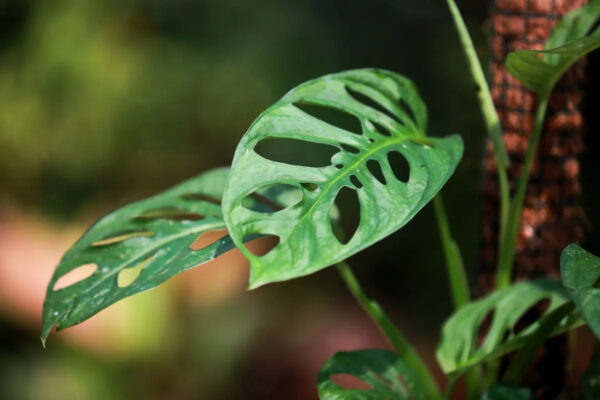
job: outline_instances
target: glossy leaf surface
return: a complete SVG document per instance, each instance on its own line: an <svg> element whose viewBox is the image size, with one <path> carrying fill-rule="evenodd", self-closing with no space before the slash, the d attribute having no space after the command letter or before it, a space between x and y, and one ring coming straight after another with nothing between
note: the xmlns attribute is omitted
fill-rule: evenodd
<svg viewBox="0 0 600 400"><path fill-rule="evenodd" d="M402 227L438 192L454 171L462 155L463 147L461 137L425 138L427 120L426 109L411 81L397 74L383 70L363 69L324 76L296 87L261 115L252 125L237 148L223 202L225 220L234 241L239 247L244 237L253 234L276 235L280 242L269 254L259 257L242 248L251 263L250 287L254 288L266 283L291 279L312 273L344 259L369 246ZM312 166L307 162L268 159L256 152L256 147L269 140L287 140L296 143L300 152L303 145L325 146L335 151L325 166ZM243 199L260 189L274 184L287 184L302 190L302 199L295 205L271 214L254 212L243 206ZM354 235L344 244L335 235L330 224L331 210L342 187L355 192L360 206L360 221ZM313 112L315 108L344 115L357 122L359 128L355 131ZM404 178L389 165L391 155L399 156L408 164L409 174Z"/></svg>
<svg viewBox="0 0 600 400"><path fill-rule="evenodd" d="M500 290L496 291L481 299L470 303L457 310L445 323L442 330L442 338L436 354L443 371L449 374L462 371L487 359L491 359L521 347L529 336L533 334L540 325L541 321L556 309L569 300L566 291L559 281L548 280L537 280L528 282L521 282ZM548 300L548 306L541 318L526 326L519 326L520 318L537 305ZM573 318L569 317L562 321L556 330L562 330L574 323Z"/></svg>
<svg viewBox="0 0 600 400"><path fill-rule="evenodd" d="M600 340L600 288L597 287L600 276L600 257L595 256L577 245L572 244L565 248L561 256L561 272L563 283L568 290L573 301L578 308L583 318L597 338Z"/></svg>
<svg viewBox="0 0 600 400"><path fill-rule="evenodd" d="M228 235L200 249L193 246L197 238L205 232L225 229L220 204L229 169L223 168L204 173L158 195L125 206L103 217L88 230L63 257L49 283L44 304L42 337L44 341L54 324L61 329L77 324L117 301L123 298L157 286L176 274L213 259L235 247ZM56 285L64 277L81 266L92 267L90 276L62 288ZM285 193L262 193L260 200L252 199L251 208L258 210L271 210L261 199L284 199Z"/></svg>
<svg viewBox="0 0 600 400"><path fill-rule="evenodd" d="M509 54L506 62L506 66L510 73L520 81L543 96L548 96L554 86L566 70L578 60L590 52L600 47L600 28L593 28L600 18L600 0L592 0L589 4L571 12L559 23L547 41L545 49L540 51L534 50L520 50Z"/></svg>
<svg viewBox="0 0 600 400"><path fill-rule="evenodd" d="M383 399L394 400L426 400L427 396L423 386L415 374L406 363L395 354L386 350L362 350L351 352L340 352L335 354L322 368L318 376L318 391L321 400L379 400ZM359 379L361 387L345 388L332 380L337 377L341 382L345 376L349 376Z"/></svg>
<svg viewBox="0 0 600 400"><path fill-rule="evenodd" d="M483 396L482 400L533 400L534 398L532 393L530 389L526 388L501 385L497 384L490 385L490 387L484 396Z"/></svg>

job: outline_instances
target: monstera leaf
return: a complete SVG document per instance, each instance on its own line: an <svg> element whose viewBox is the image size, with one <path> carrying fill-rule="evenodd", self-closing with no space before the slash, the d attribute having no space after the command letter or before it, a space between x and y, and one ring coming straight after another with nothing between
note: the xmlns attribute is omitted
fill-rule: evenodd
<svg viewBox="0 0 600 400"><path fill-rule="evenodd" d="M600 18L600 0L593 0L588 4L568 14L557 26L548 40L544 50L520 50L509 54L506 63L508 71L521 82L541 95L547 97L556 83L565 71L578 60L590 52L600 47L600 27L593 29Z"/></svg>
<svg viewBox="0 0 600 400"><path fill-rule="evenodd" d="M528 282L521 282L494 292L484 298L461 307L445 323L442 330L442 338L436 354L443 371L449 374L459 373L485 360L495 358L522 347L530 336L534 334L546 317L551 316L554 310L569 301L568 295L560 282L549 280L537 280ZM523 317L531 310L535 311L537 305L541 305L549 302L542 316L532 323ZM564 330L578 323L577 318L570 316L559 323L554 333Z"/></svg>
<svg viewBox="0 0 600 400"><path fill-rule="evenodd" d="M223 168L206 172L156 196L125 206L105 216L89 229L77 243L64 255L49 283L43 310L42 338L44 341L54 324L60 329L77 324L124 297L155 287L175 275L190 268L211 260L235 247L230 238L224 232L222 238L210 244L194 243L203 233L225 229L220 204L229 169ZM272 210L278 200L285 204L287 193L262 192L250 200L249 207L259 211ZM80 269L90 269L89 276L65 287L59 288L57 284L65 277Z"/></svg>
<svg viewBox="0 0 600 400"><path fill-rule="evenodd" d="M379 400L383 399L394 400L424 400L428 399L426 391L415 373L403 360L393 353L385 350L362 350L351 352L340 352L335 354L322 368L318 376L318 391L321 400ZM344 376L352 376L354 380L358 379L361 387L345 388L341 386ZM340 379L337 383L333 381L336 378Z"/></svg>
<svg viewBox="0 0 600 400"><path fill-rule="evenodd" d="M425 137L427 119L425 106L411 81L395 73L373 69L363 69L328 75L299 85L262 114L252 125L237 148L223 200L225 221L234 241L251 261L250 287L254 288L266 283L291 279L315 272L350 256L401 228L438 192L454 171L462 155L463 145L460 137L430 138ZM330 210L343 187L354 191L360 205L360 221L354 234L346 241L338 239L330 222ZM255 192L271 185L285 185L297 188L302 194L297 204L273 213L262 213L247 208L243 202ZM290 154L290 160L274 159L262 155L256 148L269 141L287 141L299 153L306 143L331 149L333 154L325 165L315 165L299 158L302 154ZM279 244L267 255L257 256L242 247L243 238L254 234L271 235L279 237ZM336 121L342 120L322 116L328 111L343 115L356 123L355 130ZM409 166L409 174L402 176L389 163L398 157Z"/></svg>
<svg viewBox="0 0 600 400"><path fill-rule="evenodd" d="M600 340L600 288L598 288L598 281L600 278L600 257L597 257L577 245L572 244L565 248L561 256L561 272L563 283L569 290L570 295L580 312L583 318L598 339Z"/></svg>

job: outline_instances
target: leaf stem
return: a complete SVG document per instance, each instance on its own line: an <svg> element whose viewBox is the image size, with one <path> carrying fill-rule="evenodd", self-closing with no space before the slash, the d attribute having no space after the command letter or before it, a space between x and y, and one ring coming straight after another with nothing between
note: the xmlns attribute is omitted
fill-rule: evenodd
<svg viewBox="0 0 600 400"><path fill-rule="evenodd" d="M450 285L455 310L459 308L470 301L470 293L466 274L460 250L452 236L443 201L440 192L433 198L433 203L445 257L446 264Z"/></svg>
<svg viewBox="0 0 600 400"><path fill-rule="evenodd" d="M499 181L500 205L499 217L500 225L500 233L499 237L502 241L503 234L508 216L510 200L509 184L506 170L509 164L509 160L502 137L501 126L484 72L474 47L473 43L461 14L454 0L446 0L449 9L451 14L473 79L476 85L477 94L481 111L486 127L489 136L493 146L493 152L497 167L498 183Z"/></svg>
<svg viewBox="0 0 600 400"><path fill-rule="evenodd" d="M534 129L529 143L524 162L519 179L516 193L511 204L506 227L504 231L499 250L498 268L496 280L496 284L497 288L503 288L509 285L511 281L516 241L524 200L532 166L541 135L548 102L548 97L544 96L539 98L536 114Z"/></svg>
<svg viewBox="0 0 600 400"><path fill-rule="evenodd" d="M407 339L386 314L377 302L370 299L365 293L356 277L349 266L346 262L340 262L336 266L341 276L352 295L362 307L386 337L389 342L394 348L399 356L410 365L419 377L424 385L429 399L441 399L439 388L432 375L426 365Z"/></svg>

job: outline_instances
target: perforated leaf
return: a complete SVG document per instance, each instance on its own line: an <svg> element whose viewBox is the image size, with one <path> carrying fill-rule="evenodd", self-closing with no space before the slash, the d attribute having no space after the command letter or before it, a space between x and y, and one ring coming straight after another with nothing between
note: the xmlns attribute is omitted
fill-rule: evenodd
<svg viewBox="0 0 600 400"><path fill-rule="evenodd" d="M237 148L223 202L225 221L238 248L244 237L253 233L279 236L279 243L269 254L259 257L242 248L251 263L250 288L267 283L291 279L315 272L350 256L401 228L438 192L454 171L462 155L463 145L460 137L434 138L425 137L427 119L425 106L411 81L395 73L373 69L363 69L324 76L296 87L261 115L252 125ZM302 189L302 197L297 204L272 214L255 212L244 207L243 202L247 196L262 188L275 184L286 184ZM331 228L330 211L342 188L355 191L360 205L360 221L354 235L346 242L339 241ZM290 160L274 160L259 154L256 147L273 140L285 140L292 142L297 154L290 154ZM310 154L301 154L302 146L307 144L329 148L334 153L324 165L310 165ZM359 127L354 130L338 123L339 119L321 117L315 110L329 110L354 120ZM409 174L405 178L390 166L390 158L398 156L409 164Z"/></svg>
<svg viewBox="0 0 600 400"><path fill-rule="evenodd" d="M449 374L460 372L485 360L495 358L521 347L529 336L533 334L546 316L569 300L566 291L560 282L551 280L537 280L528 282L521 282L492 293L486 297L468 304L457 310L443 325L441 341L436 354L438 361L444 372ZM521 317L544 301L550 302L543 314L539 319L528 325L520 326ZM562 331L579 322L573 315L560 322L555 332Z"/></svg>
<svg viewBox="0 0 600 400"><path fill-rule="evenodd" d="M546 43L545 50L540 51L532 50L520 50L509 54L506 63L508 71L522 83L544 96L548 96L554 86L566 70L578 60L590 52L600 47L600 27L593 29L600 18L600 0L592 0L590 3L568 14L557 26Z"/></svg>
<svg viewBox="0 0 600 400"><path fill-rule="evenodd" d="M526 388L501 385L497 384L490 385L490 387L484 396L483 396L482 400L533 400L534 398L532 393L530 389Z"/></svg>
<svg viewBox="0 0 600 400"><path fill-rule="evenodd" d="M318 376L318 391L321 400L379 400L383 399L392 400L426 400L427 396L422 384L413 370L400 358L395 354L385 350L363 350L351 352L338 352L324 364ZM358 385L351 381L347 382L349 386L359 386L361 387L344 387L339 384L348 376L360 380Z"/></svg>
<svg viewBox="0 0 600 400"><path fill-rule="evenodd" d="M598 282L600 278L600 257L595 256L577 245L572 244L565 248L561 256L561 272L563 283L568 290L573 301L578 308L583 318L597 338L600 340L600 288L598 288Z"/></svg>
<svg viewBox="0 0 600 400"><path fill-rule="evenodd" d="M213 259L235 247L228 235L210 244L193 244L205 232L225 229L220 204L229 169L221 168L204 173L158 195L125 206L103 217L87 231L63 257L49 283L44 303L42 337L44 341L54 325L61 329L77 324L124 297L155 287L178 273ZM249 207L261 211L270 210L273 202L280 201L284 203L287 193L261 193L250 199ZM80 268L91 268L88 277L62 288L56 287L60 279Z"/></svg>

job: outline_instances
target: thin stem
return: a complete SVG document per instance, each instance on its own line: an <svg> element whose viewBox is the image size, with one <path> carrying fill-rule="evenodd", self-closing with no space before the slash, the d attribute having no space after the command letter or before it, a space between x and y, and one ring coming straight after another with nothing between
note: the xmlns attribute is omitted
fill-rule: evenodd
<svg viewBox="0 0 600 400"><path fill-rule="evenodd" d="M449 279L451 292L455 309L459 308L470 301L470 293L468 285L467 277L460 251L455 241L453 240L441 193L439 193L433 198L433 203L438 224L441 241L444 252L447 271Z"/></svg>
<svg viewBox="0 0 600 400"><path fill-rule="evenodd" d="M475 83L480 107L487 131L493 146L494 157L496 162L500 197L500 209L499 213L500 231L499 240L502 241L503 234L508 216L510 197L508 179L506 170L509 164L509 160L502 137L501 130L501 126L483 69L479 60L470 36L461 14L454 0L446 0L462 45L463 50L473 79Z"/></svg>
<svg viewBox="0 0 600 400"><path fill-rule="evenodd" d="M541 135L549 98L547 97L540 97L536 113L534 130L526 153L516 192L511 205L507 223L499 253L498 269L496 282L497 288L502 288L509 285L512 277L512 268L514 259L516 239L518 231L524 200L532 166Z"/></svg>
<svg viewBox="0 0 600 400"><path fill-rule="evenodd" d="M411 345L408 340L385 313L378 303L368 298L350 267L346 262L340 262L336 266L347 287L354 297L386 337L397 353L403 360L409 364L421 380L427 392L427 399L441 399L439 388L432 375L418 354Z"/></svg>

